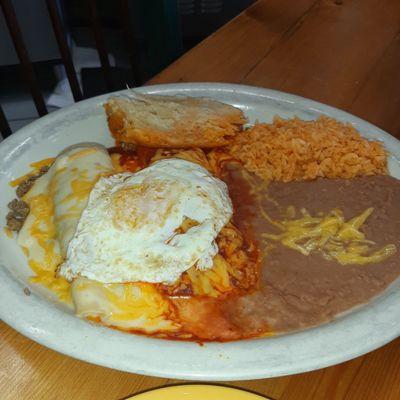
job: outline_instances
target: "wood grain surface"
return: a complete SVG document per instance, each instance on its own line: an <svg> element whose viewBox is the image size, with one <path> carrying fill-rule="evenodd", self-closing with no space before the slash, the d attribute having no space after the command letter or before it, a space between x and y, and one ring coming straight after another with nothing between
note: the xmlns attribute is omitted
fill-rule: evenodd
<svg viewBox="0 0 400 400"><path fill-rule="evenodd" d="M377 125L395 136L400 137L400 0L260 0L152 79L149 84L177 82L235 82L271 88L297 94L344 109ZM117 371L75 360L33 343L0 321L0 399L121 399L144 390L178 382L173 380L141 376ZM345 363L313 372L278 378L227 383L234 386L251 390L278 400L317 400L321 399L356 400L400 400L400 338L378 350Z"/></svg>

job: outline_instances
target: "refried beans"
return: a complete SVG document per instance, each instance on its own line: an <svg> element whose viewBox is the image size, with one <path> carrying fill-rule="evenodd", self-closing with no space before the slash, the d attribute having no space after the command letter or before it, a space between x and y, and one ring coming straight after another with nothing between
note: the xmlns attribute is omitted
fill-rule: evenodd
<svg viewBox="0 0 400 400"><path fill-rule="evenodd" d="M351 179L321 179L288 183L273 182L268 185L258 178L244 179L243 172L237 165L230 165L225 172L224 179L228 184L234 207L234 223L243 229L251 225L257 238L272 227L259 215L260 204L271 218L281 220L285 218L285 212L289 206L297 210L304 208L313 216L336 209L341 209L346 220L358 215L371 206L375 209L360 229L365 234L366 238L375 242L374 249L393 243L397 248L398 252L382 262L362 265L351 264L342 265L335 261L326 259L317 252L306 256L279 243L264 255L259 288L253 293L240 297L228 299L221 305L222 312L231 323L242 331L242 334L251 336L266 331L280 333L312 327L329 321L339 314L369 301L380 293L400 275L400 181L390 176L368 176ZM266 196L260 201L256 193Z"/></svg>

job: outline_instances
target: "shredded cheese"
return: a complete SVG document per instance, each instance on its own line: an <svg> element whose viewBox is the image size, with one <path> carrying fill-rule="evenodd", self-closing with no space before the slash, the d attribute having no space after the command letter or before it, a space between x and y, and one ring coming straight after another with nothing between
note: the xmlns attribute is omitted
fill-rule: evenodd
<svg viewBox="0 0 400 400"><path fill-rule="evenodd" d="M213 297L217 297L224 293L233 289L230 283L229 275L228 271L229 265L225 259L218 253L214 258L212 268L204 271L199 270L195 267L190 268L187 272L189 278L192 285L193 295L203 295Z"/></svg>
<svg viewBox="0 0 400 400"><path fill-rule="evenodd" d="M347 221L344 220L343 214L340 210L336 209L324 215L313 217L305 210L301 210L303 215L301 218L278 221L273 220L261 209L261 215L282 232L278 234L263 233L262 237L270 241L279 242L285 246L297 251L306 256L310 255L313 252L318 252L322 254L324 258L331 260L335 260L341 264L356 264L363 265L369 263L377 263L383 261L397 252L395 244L389 244L375 251L371 251L371 247L375 244L373 241L366 239L365 234L359 230L368 218L373 213L373 208L368 208L361 214Z"/></svg>
<svg viewBox="0 0 400 400"><path fill-rule="evenodd" d="M117 307L118 312L113 312L110 319L115 321L122 320L131 320L139 318L143 316L150 320L162 318L162 320L164 315L169 313L169 308L168 304L157 291L154 285L143 283L133 283L129 284L124 284L122 296L118 296L115 292L106 288L106 295L109 301Z"/></svg>
<svg viewBox="0 0 400 400"><path fill-rule="evenodd" d="M167 299L160 294L154 284L139 282L135 283L115 284L105 284L84 278L78 278L72 285L74 300L79 315L82 315L89 319L126 330L135 329L143 330L149 333L159 331L175 331L179 329L180 325L174 321L174 310ZM97 305L93 309L93 300Z"/></svg>

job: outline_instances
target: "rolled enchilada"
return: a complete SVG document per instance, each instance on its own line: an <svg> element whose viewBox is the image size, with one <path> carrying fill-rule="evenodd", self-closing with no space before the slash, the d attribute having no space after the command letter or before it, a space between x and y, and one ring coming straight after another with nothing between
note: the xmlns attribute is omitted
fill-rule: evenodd
<svg viewBox="0 0 400 400"><path fill-rule="evenodd" d="M56 269L65 257L69 242L73 236L81 214L87 203L90 192L99 177L113 172L112 162L106 148L96 143L82 143L67 148L59 154L47 173L36 180L33 186L23 198L30 208L30 212L18 236L18 243L27 255L29 264L36 274L33 280L41 283L57 293L61 299L69 299L69 284L61 277L55 278Z"/></svg>

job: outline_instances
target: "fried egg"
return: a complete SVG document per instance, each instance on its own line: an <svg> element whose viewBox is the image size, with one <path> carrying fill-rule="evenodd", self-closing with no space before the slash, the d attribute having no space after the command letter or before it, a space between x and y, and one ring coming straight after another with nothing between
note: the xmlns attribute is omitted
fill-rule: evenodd
<svg viewBox="0 0 400 400"><path fill-rule="evenodd" d="M159 161L146 168L135 173L122 173L100 178L90 193L88 204L82 213L75 233L69 244L65 262L60 266L59 273L70 281L79 276L106 283L147 282L156 283L174 283L183 272L194 266L201 270L213 267L213 257L219 252L215 239L220 231L232 216L232 205L225 183L213 176L204 168L192 162L173 158ZM181 229L190 220L189 229Z"/></svg>

